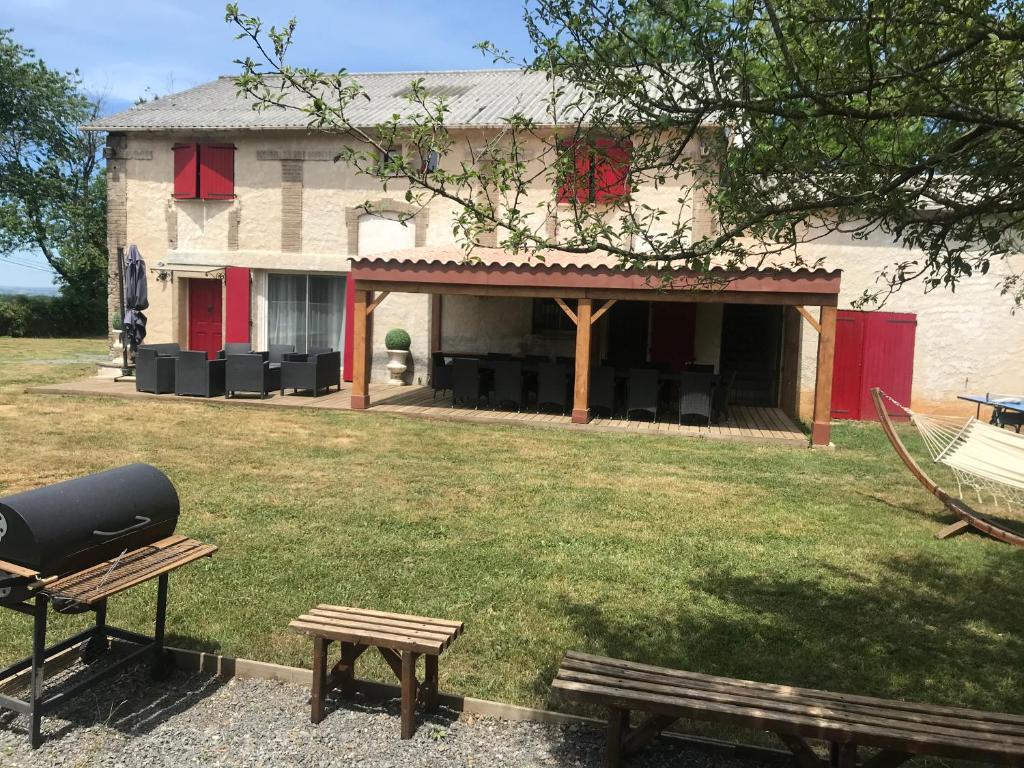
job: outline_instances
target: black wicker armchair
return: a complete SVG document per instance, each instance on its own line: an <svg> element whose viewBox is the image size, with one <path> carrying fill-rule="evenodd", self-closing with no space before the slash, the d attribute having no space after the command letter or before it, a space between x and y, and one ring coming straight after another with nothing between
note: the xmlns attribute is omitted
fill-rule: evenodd
<svg viewBox="0 0 1024 768"><path fill-rule="evenodd" d="M452 363L452 397L451 404L453 408L460 404L468 407L479 408L480 400L486 396L481 386L481 376L479 360L472 358L455 358Z"/></svg>
<svg viewBox="0 0 1024 768"><path fill-rule="evenodd" d="M514 407L517 411L521 411L524 400L524 391L522 363L518 361L506 360L498 360L493 363L494 379L494 385L493 400L495 407L499 408L504 405Z"/></svg>
<svg viewBox="0 0 1024 768"><path fill-rule="evenodd" d="M628 421L634 412L642 412L649 413L653 421L657 421L659 398L659 372L652 368L630 368L628 374L626 397L626 417Z"/></svg>
<svg viewBox="0 0 1024 768"><path fill-rule="evenodd" d="M286 355L295 354L295 344L269 344L268 360L271 367L275 368L279 368Z"/></svg>
<svg viewBox="0 0 1024 768"><path fill-rule="evenodd" d="M315 398L335 385L340 391L341 369L341 352L334 352L309 353L306 360L288 359L293 356L286 356L280 367L280 389L282 396L287 388L296 392L300 390L311 390Z"/></svg>
<svg viewBox="0 0 1024 768"><path fill-rule="evenodd" d="M556 362L554 363L541 363L538 367L538 386L536 403L538 412L546 406L553 406L561 413L565 413L569 406L570 398L570 369L568 364L564 362Z"/></svg>
<svg viewBox="0 0 1024 768"><path fill-rule="evenodd" d="M251 344L247 342L242 343L225 343L224 347L218 353L218 359L224 359L229 356L234 355L247 354L252 352Z"/></svg>
<svg viewBox="0 0 1024 768"><path fill-rule="evenodd" d="M222 359L209 360L205 352L191 351L180 353L177 358L175 373L175 395L207 397L221 396L225 394L225 375L226 361Z"/></svg>
<svg viewBox="0 0 1024 768"><path fill-rule="evenodd" d="M439 352L432 353L431 384L433 392L433 398L436 399L438 392L444 392L452 389L453 385L453 368L451 364L447 363L444 355Z"/></svg>
<svg viewBox="0 0 1024 768"><path fill-rule="evenodd" d="M261 398L266 398L268 393L280 389L281 373L281 366L274 366L269 362L267 353L255 353L251 354L228 354L226 362L225 390L228 398L239 392L259 394Z"/></svg>
<svg viewBox="0 0 1024 768"><path fill-rule="evenodd" d="M685 373L680 376L679 389L678 423L682 424L683 418L689 416L699 417L701 423L710 427L714 412L713 403L715 378L714 374L706 373Z"/></svg>
<svg viewBox="0 0 1024 768"><path fill-rule="evenodd" d="M158 394L171 393L175 392L175 368L177 355L181 352L178 344L141 345L136 352L136 391Z"/></svg>
<svg viewBox="0 0 1024 768"><path fill-rule="evenodd" d="M614 417L616 411L615 407L616 403L616 388L615 369L607 366L599 366L592 369L590 381L589 400L589 407L595 412L599 409L610 417Z"/></svg>

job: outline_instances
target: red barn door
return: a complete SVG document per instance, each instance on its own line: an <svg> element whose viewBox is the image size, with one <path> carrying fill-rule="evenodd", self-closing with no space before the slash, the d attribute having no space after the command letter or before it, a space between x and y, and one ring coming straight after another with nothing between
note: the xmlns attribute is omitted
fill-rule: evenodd
<svg viewBox="0 0 1024 768"><path fill-rule="evenodd" d="M860 395L863 363L862 358L865 327L864 313L840 310L837 315L831 413L831 419L860 419Z"/></svg>
<svg viewBox="0 0 1024 768"><path fill-rule="evenodd" d="M188 349L194 351L205 351L210 359L215 358L218 352L223 346L222 325L222 285L220 280L212 279L190 279L189 284L189 317L188 324L189 332Z"/></svg>
<svg viewBox="0 0 1024 768"><path fill-rule="evenodd" d="M913 363L917 320L914 314L840 310L837 316L837 323L831 417L835 419L877 420L870 396L870 389L877 386L904 405L910 405L913 379Z"/></svg>

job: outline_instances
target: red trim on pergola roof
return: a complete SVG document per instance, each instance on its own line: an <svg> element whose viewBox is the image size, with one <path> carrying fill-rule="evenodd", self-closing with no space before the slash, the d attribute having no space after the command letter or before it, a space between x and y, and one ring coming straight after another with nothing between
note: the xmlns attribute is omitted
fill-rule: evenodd
<svg viewBox="0 0 1024 768"><path fill-rule="evenodd" d="M821 301L805 301L801 303L836 305L840 288L841 271L811 270L755 270L729 271L718 269L702 274L687 270L629 270L603 265L532 263L430 259L389 258L385 255L352 260L351 275L357 282L371 284L379 288L386 283L400 292L402 284L415 285L420 290L434 285L441 294L445 286L476 287L492 289L506 288L524 296L531 289L580 291L588 293L606 291L721 294L730 294L730 299L738 299L737 294L767 293L800 295L804 300L817 296Z"/></svg>

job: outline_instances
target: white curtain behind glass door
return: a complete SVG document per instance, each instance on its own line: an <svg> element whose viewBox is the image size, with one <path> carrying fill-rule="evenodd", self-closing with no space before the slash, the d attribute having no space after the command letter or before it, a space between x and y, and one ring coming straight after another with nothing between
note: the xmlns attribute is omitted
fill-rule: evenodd
<svg viewBox="0 0 1024 768"><path fill-rule="evenodd" d="M296 351L305 351L307 347L306 323L307 283L305 275L272 274L268 276L268 344L291 344L295 346Z"/></svg>
<svg viewBox="0 0 1024 768"><path fill-rule="evenodd" d="M339 277L317 276L310 275L308 284L309 310L308 333L310 347L328 347L339 351L342 347L344 308L344 279Z"/></svg>

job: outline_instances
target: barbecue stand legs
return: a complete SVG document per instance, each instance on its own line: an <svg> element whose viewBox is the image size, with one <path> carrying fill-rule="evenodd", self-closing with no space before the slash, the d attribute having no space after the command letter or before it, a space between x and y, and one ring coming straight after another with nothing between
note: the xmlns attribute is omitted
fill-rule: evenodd
<svg viewBox="0 0 1024 768"><path fill-rule="evenodd" d="M42 740L41 731L41 721L43 712L44 668L46 657L46 632L49 601L47 595L39 594L36 598L34 614L33 633L32 663L30 681L30 742L33 749L37 749L41 744Z"/></svg>
<svg viewBox="0 0 1024 768"><path fill-rule="evenodd" d="M153 647L153 654L151 670L152 679L159 682L166 680L173 671L174 665L174 655L165 650L164 643L165 637L166 615L168 584L168 573L160 576L158 580L157 603L154 636L152 641Z"/></svg>
<svg viewBox="0 0 1024 768"><path fill-rule="evenodd" d="M23 603L8 607L33 617L33 632L32 655L13 664L0 672L0 681L5 681L15 675L29 671L29 692L27 701L0 693L0 708L9 709L29 717L29 740L34 750L42 744L41 726L42 716L96 683L148 655L151 661L153 677L163 680L173 668L173 657L164 647L168 576L164 574L159 577L154 637L150 637L106 624L106 602L102 601L89 608L97 614L94 626L50 646L46 645L47 622L50 599L46 594L36 594L34 605ZM94 659L108 648L110 638L116 638L139 646L97 671L76 675L74 680L53 694L46 695L44 691L45 662L78 644L84 643L83 657Z"/></svg>
<svg viewBox="0 0 1024 768"><path fill-rule="evenodd" d="M95 606L96 619L94 628L91 637L83 644L81 657L83 662L88 665L96 661L109 651L110 645L106 632L106 614L107 604L105 600Z"/></svg>

